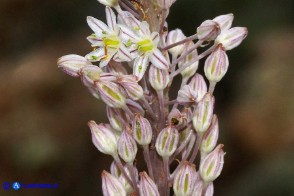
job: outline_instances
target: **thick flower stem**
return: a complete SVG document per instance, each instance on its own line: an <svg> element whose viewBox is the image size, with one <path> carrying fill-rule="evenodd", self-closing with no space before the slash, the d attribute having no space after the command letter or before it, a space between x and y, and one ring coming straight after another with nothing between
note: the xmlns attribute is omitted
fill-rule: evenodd
<svg viewBox="0 0 294 196"><path fill-rule="evenodd" d="M157 91L159 103L160 109L159 111L160 115L160 130L164 128L165 124L165 102L164 97L162 89L161 91Z"/></svg>
<svg viewBox="0 0 294 196"><path fill-rule="evenodd" d="M204 134L200 133L197 135L197 139L196 142L195 147L191 156L189 160L190 163L193 163L197 155L202 141L203 135Z"/></svg>
<svg viewBox="0 0 294 196"><path fill-rule="evenodd" d="M148 172L152 180L154 180L154 176L153 171L151 160L150 158L149 147L148 145L144 145L143 147L144 151L143 150L144 156L144 158L146 162L148 170Z"/></svg>
<svg viewBox="0 0 294 196"><path fill-rule="evenodd" d="M209 91L208 92L212 94L213 94L216 84L216 82L212 82L212 80L209 85Z"/></svg>
<svg viewBox="0 0 294 196"><path fill-rule="evenodd" d="M185 69L191 65L192 64L198 61L206 56L212 52L216 47L214 44L213 46L212 46L208 49L199 55L198 56L197 58L196 58L192 61L182 66L177 70L175 72L171 73L170 78L173 78L179 74Z"/></svg>
<svg viewBox="0 0 294 196"><path fill-rule="evenodd" d="M170 190L168 185L169 177L170 173L169 175L169 159L170 158L167 157L163 158L163 162L164 176L164 184L162 192L164 196L169 196L169 194Z"/></svg>

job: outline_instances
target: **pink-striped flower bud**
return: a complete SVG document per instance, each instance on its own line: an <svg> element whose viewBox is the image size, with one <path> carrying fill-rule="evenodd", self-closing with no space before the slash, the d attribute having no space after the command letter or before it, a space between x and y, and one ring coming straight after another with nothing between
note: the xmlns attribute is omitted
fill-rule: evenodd
<svg viewBox="0 0 294 196"><path fill-rule="evenodd" d="M185 162L184 164L179 170L176 174L175 177L173 185L173 189L176 196L191 196L193 192L193 190L197 181L198 177L196 172L195 165L190 164L189 162Z"/></svg>
<svg viewBox="0 0 294 196"><path fill-rule="evenodd" d="M127 75L128 73L124 66L120 63L115 61L110 61L108 65L107 64L107 68L108 72L115 74Z"/></svg>
<svg viewBox="0 0 294 196"><path fill-rule="evenodd" d="M193 91L189 85L185 85L179 90L177 100L180 103L186 105L184 104L189 104L197 102L196 101L198 96L196 91Z"/></svg>
<svg viewBox="0 0 294 196"><path fill-rule="evenodd" d="M167 126L169 127L164 128L159 134L156 140L156 150L158 154L164 158L166 158L172 155L175 151L177 147L179 139L179 134L177 129L171 126Z"/></svg>
<svg viewBox="0 0 294 196"><path fill-rule="evenodd" d="M106 108L107 114L108 119L111 125L116 131L120 131L120 133L123 129L123 122L125 121L125 117L122 110L121 109L113 108L107 106Z"/></svg>
<svg viewBox="0 0 294 196"><path fill-rule="evenodd" d="M133 114L139 114L143 116L145 115L145 112L141 105L135 101L134 101L130 99L126 99L126 103L128 108L131 110Z"/></svg>
<svg viewBox="0 0 294 196"><path fill-rule="evenodd" d="M117 154L117 138L116 136L111 129L111 127L101 123L102 124L97 125L96 122L92 121L89 121L88 124L92 134L92 141L96 148L101 152L105 154L111 155L113 156Z"/></svg>
<svg viewBox="0 0 294 196"><path fill-rule="evenodd" d="M195 114L193 118L193 125L196 131L196 132L203 133L209 128L213 116L214 102L214 97L209 93L208 92L198 104L196 108Z"/></svg>
<svg viewBox="0 0 294 196"><path fill-rule="evenodd" d="M134 139L138 142L137 143L144 146L145 145L149 145L151 141L152 137L152 129L149 121L145 118L138 114L138 115L135 116L135 118L132 123L132 131Z"/></svg>
<svg viewBox="0 0 294 196"><path fill-rule="evenodd" d="M59 58L57 62L58 67L60 68L67 74L74 77L79 77L79 72L81 68L87 65L91 65L91 63L84 57L78 55L72 54L68 55L66 55Z"/></svg>
<svg viewBox="0 0 294 196"><path fill-rule="evenodd" d="M210 153L215 147L217 143L219 134L219 130L218 119L216 115L214 115L212 121L211 125L207 131L204 135L201 144L201 148L200 146L201 152L202 152L206 154Z"/></svg>
<svg viewBox="0 0 294 196"><path fill-rule="evenodd" d="M214 181L220 174L222 170L224 162L224 157L223 146L224 145L220 144L209 154L200 162L200 169L199 167L201 177L204 182L208 183Z"/></svg>
<svg viewBox="0 0 294 196"><path fill-rule="evenodd" d="M118 0L98 0L98 2L106 6L113 7L119 6L118 5Z"/></svg>
<svg viewBox="0 0 294 196"><path fill-rule="evenodd" d="M193 77L188 85L190 86L193 91L197 92L197 95L196 102L199 102L207 92L207 86L205 81L202 75L201 75L197 73L196 73L194 77Z"/></svg>
<svg viewBox="0 0 294 196"><path fill-rule="evenodd" d="M132 75L121 75L117 77L117 83L121 85L124 89L129 98L133 99L134 100L138 100L142 98L143 96L143 88L139 85L137 81L136 76Z"/></svg>
<svg viewBox="0 0 294 196"><path fill-rule="evenodd" d="M212 20L205 20L197 29L197 31L198 39L204 41L210 41L215 39L220 33L221 32L220 27L218 23Z"/></svg>
<svg viewBox="0 0 294 196"><path fill-rule="evenodd" d="M80 71L81 77L81 79L85 86L89 87L93 87L95 81L99 80L100 76L103 72L102 69L97 66L93 65L91 66L87 66L83 67Z"/></svg>
<svg viewBox="0 0 294 196"><path fill-rule="evenodd" d="M119 180L116 177L104 170L102 173L101 178L102 176L102 187L103 195L106 196L126 196L127 194L123 186Z"/></svg>
<svg viewBox="0 0 294 196"><path fill-rule="evenodd" d="M125 96L118 85L112 82L106 82L98 81L100 82L95 82L95 85L100 94L101 99L105 102L108 106L116 108L121 108L125 107L126 103Z"/></svg>
<svg viewBox="0 0 294 196"><path fill-rule="evenodd" d="M222 44L225 50L230 50L240 45L243 40L247 37L248 33L248 31L246 27L235 27L221 33L217 38L216 41L215 39L216 44Z"/></svg>
<svg viewBox="0 0 294 196"><path fill-rule="evenodd" d="M150 177L148 176L146 172L142 172L140 173L140 177L139 188L140 196L160 196L158 189L156 185Z"/></svg>
<svg viewBox="0 0 294 196"><path fill-rule="evenodd" d="M119 181L121 182L125 189L128 196L133 190L132 185L130 185L126 178L122 173L121 171L115 162L113 161L110 168L111 174L118 178ZM126 164L124 167L124 169L129 178L131 178L130 171ZM134 169L134 173L136 181L138 181L138 172L137 168L133 167Z"/></svg>
<svg viewBox="0 0 294 196"><path fill-rule="evenodd" d="M219 45L207 58L205 62L204 69L205 75L210 82L219 82L223 77L226 73L228 69L229 63L228 57L225 51L221 45Z"/></svg>
<svg viewBox="0 0 294 196"><path fill-rule="evenodd" d="M213 184L212 182L207 184L206 187L207 185L206 191L204 195L203 193L202 195L202 191L205 191L205 190L203 190L204 186L204 183L201 180L197 181L197 182L193 191L193 194L191 195L196 196L203 196L201 195L208 196L213 196L214 190Z"/></svg>
<svg viewBox="0 0 294 196"><path fill-rule="evenodd" d="M234 16L231 12L230 14L222 15L216 17L212 20L218 23L220 28L222 32L227 30L231 28L234 17Z"/></svg>
<svg viewBox="0 0 294 196"><path fill-rule="evenodd" d="M167 40L167 45L170 45L185 39L187 37L183 34L182 30L178 29L174 29L176 30L173 30L168 33ZM168 50L173 56L175 58L181 54L183 52L184 48L184 44L180 44L182 45L179 45L169 49Z"/></svg>
<svg viewBox="0 0 294 196"><path fill-rule="evenodd" d="M100 97L98 92L95 88L89 87L88 88L88 89L91 95L95 97L96 99L100 99Z"/></svg>
<svg viewBox="0 0 294 196"><path fill-rule="evenodd" d="M132 163L134 160L136 156L137 152L137 146L135 141L131 135L126 129L121 135L118 141L118 153L123 160L128 163Z"/></svg>
<svg viewBox="0 0 294 196"><path fill-rule="evenodd" d="M181 72L182 77L185 78L189 78L194 75L198 68L199 62L198 60L190 65ZM180 67L181 67L189 63L195 59L193 58L197 58L198 57L198 53L196 49L194 51L187 55L185 59L184 60L179 62L178 65ZM184 52L185 52L191 49L194 45L193 41L189 41L185 46Z"/></svg>
<svg viewBox="0 0 294 196"><path fill-rule="evenodd" d="M151 85L156 91L160 91L166 88L169 82L169 75L168 70L159 69L156 67L152 65L149 70L149 81Z"/></svg>

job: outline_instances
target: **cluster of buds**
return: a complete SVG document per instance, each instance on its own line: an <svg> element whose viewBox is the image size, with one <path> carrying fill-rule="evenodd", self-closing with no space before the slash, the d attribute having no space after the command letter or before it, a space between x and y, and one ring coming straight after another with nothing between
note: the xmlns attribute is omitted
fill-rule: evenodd
<svg viewBox="0 0 294 196"><path fill-rule="evenodd" d="M102 153L112 156L114 160L110 168L110 172L102 171L102 186L103 194L107 196L128 195L154 196L175 194L177 196L213 195L214 190L213 183L222 171L224 160L223 144L218 145L219 127L217 116L214 112L215 99L213 93L216 85L224 76L228 70L229 62L226 52L238 46L248 34L247 29L243 27L232 27L233 15L229 14L219 16L211 20L206 20L196 28L196 34L187 37L180 29L168 31L166 19L171 6L176 0L153 0L151 4L146 1L112 0L97 0L105 6L107 24L93 17L87 17L87 22L93 33L86 38L94 49L84 56L72 54L64 56L58 59L58 66L66 73L74 77L79 77L95 98L100 99L105 103L109 123L102 123L98 124L94 121L90 121L88 125L91 131L93 144ZM174 78L181 73L182 78L181 86L176 99L171 100L169 94ZM145 163L146 171L138 171L136 164ZM205 77L196 72L203 63ZM171 170L170 164L178 160L177 168ZM137 154L142 152L145 160L138 160ZM200 163L195 163L198 154ZM200 46L203 52L198 54ZM206 57L205 62L199 61Z"/></svg>

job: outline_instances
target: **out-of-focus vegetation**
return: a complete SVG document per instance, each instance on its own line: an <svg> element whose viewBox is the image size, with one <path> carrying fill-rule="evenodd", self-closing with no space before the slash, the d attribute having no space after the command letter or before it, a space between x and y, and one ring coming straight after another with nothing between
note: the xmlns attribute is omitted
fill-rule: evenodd
<svg viewBox="0 0 294 196"><path fill-rule="evenodd" d="M0 122L0 183L18 181L22 183L58 183L59 188L55 190L42 189L28 190L21 190L23 195L101 195L100 173L104 169L108 169L112 159L99 153L92 144L89 131L86 124L90 120L106 122L104 104L94 99L82 85L78 79L71 78L57 69L56 60L60 56L71 53L84 55L91 49L85 38L91 33L84 18L89 15L104 19L104 8L94 0L89 1L75 0L70 1L2 0L0 4ZM226 152L225 165L222 175L215 183L215 195L250 196L268 195L283 196L294 195L293 181L294 177L294 123L293 119L294 109L293 53L294 49L294 2L290 0L275 1L271 0L218 0L177 0L169 15L169 29L180 28L188 35L194 33L196 28L203 20L213 18L218 15L232 12L235 16L234 25L249 27L249 35L241 46L229 52L230 64L228 73L216 87L216 106L220 119L221 135L220 142L224 143ZM4 191L0 186L0 195L19 195L14 190Z"/></svg>

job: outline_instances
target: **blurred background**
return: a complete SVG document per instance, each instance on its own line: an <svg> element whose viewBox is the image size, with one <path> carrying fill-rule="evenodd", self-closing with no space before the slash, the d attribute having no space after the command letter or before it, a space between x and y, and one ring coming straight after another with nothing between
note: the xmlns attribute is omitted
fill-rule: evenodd
<svg viewBox="0 0 294 196"><path fill-rule="evenodd" d="M100 153L92 144L87 122L91 120L106 122L105 105L91 96L78 79L69 77L57 68L56 61L60 56L71 53L85 55L92 49L85 38L92 33L85 20L88 15L105 20L104 7L94 0L89 1L75 0L68 1L52 0L48 1L28 0L0 0L0 158L0 195L102 195L100 175L103 169L109 170L111 159L107 156ZM226 153L224 170L215 183L215 195L224 196L268 196L294 196L294 83L293 79L294 71L294 0L288 0L177 0L168 19L170 29L181 28L187 36L193 34L202 21L223 14L234 13L235 17L234 26L246 26L249 30L249 35L242 45L228 53L230 60L230 67L228 73L216 88L216 111L220 119L221 135L220 142L225 144ZM13 190L3 191L2 182L15 182L27 183L57 183L59 187L53 190L47 189Z"/></svg>

